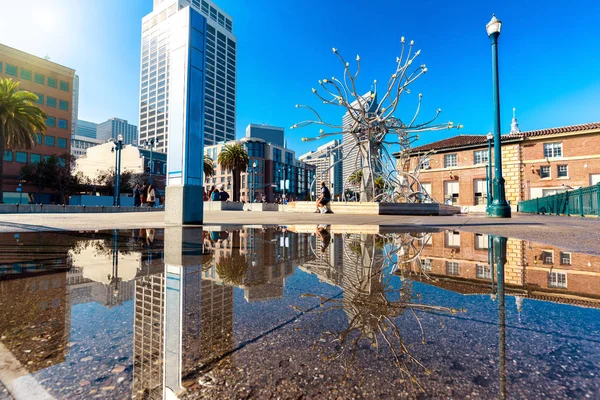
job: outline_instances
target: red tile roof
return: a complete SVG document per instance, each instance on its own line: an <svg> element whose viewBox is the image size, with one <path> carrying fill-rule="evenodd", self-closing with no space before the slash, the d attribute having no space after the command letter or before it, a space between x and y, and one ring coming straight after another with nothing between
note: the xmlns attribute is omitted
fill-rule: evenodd
<svg viewBox="0 0 600 400"><path fill-rule="evenodd" d="M431 143L416 147L410 150L410 154L422 153L434 150L448 150L471 146L484 145L487 141L486 135L458 135L452 137ZM600 122L583 124L522 132L506 134L501 137L502 141L515 140L532 137L537 137L556 134L600 129Z"/></svg>

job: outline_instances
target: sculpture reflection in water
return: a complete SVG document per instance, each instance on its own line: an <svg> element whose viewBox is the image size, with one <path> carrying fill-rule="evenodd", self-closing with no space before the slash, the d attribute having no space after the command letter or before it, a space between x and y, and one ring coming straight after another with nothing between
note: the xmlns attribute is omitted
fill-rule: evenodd
<svg viewBox="0 0 600 400"><path fill-rule="evenodd" d="M342 236L343 298L329 297L308 293L302 296L320 299L319 307L303 311L317 316L309 326L301 327L296 329L309 329L317 325L323 317L336 310L343 310L348 317L348 323L344 330L324 331L322 336L327 348L323 349L326 360L344 360L349 367L357 358L357 352L364 342L376 350L378 356L383 355L383 349L387 348L408 390L424 391L415 370L427 374L431 373L427 367L411 354L411 344L407 343L407 338L415 336L405 316L413 318L419 328L418 335L422 344L426 344L426 334L421 319L425 314L438 320L442 329L444 325L439 314L454 314L465 311L449 307L430 305L423 302L420 295L415 291L411 281L399 279L396 273L399 264L408 263L419 263L422 250L430 234L401 233L403 234L347 234ZM323 259L318 246L314 245L314 252L316 257ZM323 231L318 229L318 237L323 239ZM320 248L328 248L321 243Z"/></svg>

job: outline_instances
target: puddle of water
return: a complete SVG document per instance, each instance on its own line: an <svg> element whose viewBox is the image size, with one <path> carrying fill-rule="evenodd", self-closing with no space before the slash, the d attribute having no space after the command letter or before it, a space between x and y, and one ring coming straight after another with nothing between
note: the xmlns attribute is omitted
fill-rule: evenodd
<svg viewBox="0 0 600 400"><path fill-rule="evenodd" d="M600 257L521 240L451 231L435 232L358 233L337 232L334 226L300 226L275 228L134 230L0 235L0 382L20 398L82 399L87 398L167 398L172 393L189 398L274 397L343 398L425 397L598 398L600 393Z"/></svg>

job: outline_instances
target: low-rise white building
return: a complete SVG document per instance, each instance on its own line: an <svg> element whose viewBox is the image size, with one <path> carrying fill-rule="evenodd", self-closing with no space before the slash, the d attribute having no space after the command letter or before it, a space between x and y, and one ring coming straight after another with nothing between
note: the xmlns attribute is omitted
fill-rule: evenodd
<svg viewBox="0 0 600 400"><path fill-rule="evenodd" d="M111 169L115 169L116 163L116 152L111 152L115 145L110 142L87 148L86 154L76 160L76 165L74 170L74 174L81 173L92 181L96 180L102 171ZM132 145L124 145L121 154L121 172L130 171L133 173L142 173L144 170L144 161L140 149Z"/></svg>

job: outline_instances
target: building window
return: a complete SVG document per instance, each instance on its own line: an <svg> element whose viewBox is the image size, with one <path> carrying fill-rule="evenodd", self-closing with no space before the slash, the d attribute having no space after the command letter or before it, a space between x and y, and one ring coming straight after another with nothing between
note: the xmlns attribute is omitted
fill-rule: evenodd
<svg viewBox="0 0 600 400"><path fill-rule="evenodd" d="M59 108L62 110L68 111L69 109L69 102L64 100L59 100Z"/></svg>
<svg viewBox="0 0 600 400"><path fill-rule="evenodd" d="M35 73L34 74L34 82L41 84L45 84L45 76L43 74Z"/></svg>
<svg viewBox="0 0 600 400"><path fill-rule="evenodd" d="M16 78L17 74L17 67L13 65L7 64L6 65L5 73L8 75L15 76Z"/></svg>
<svg viewBox="0 0 600 400"><path fill-rule="evenodd" d="M25 152L16 152L16 156L15 161L21 163L27 163L27 153Z"/></svg>
<svg viewBox="0 0 600 400"><path fill-rule="evenodd" d="M44 142L46 146L54 147L55 145L55 137L46 135L44 138Z"/></svg>
<svg viewBox="0 0 600 400"><path fill-rule="evenodd" d="M13 160L13 155L12 151L9 151L5 150L4 152L3 161L7 161L9 162ZM7 66L8 68L8 65Z"/></svg>
<svg viewBox="0 0 600 400"><path fill-rule="evenodd" d="M35 93L38 98L36 102L38 104L39 104L43 105L44 103L44 95L40 94Z"/></svg>
<svg viewBox="0 0 600 400"><path fill-rule="evenodd" d="M431 259L422 259L421 262L421 268L423 271L427 271L427 272L431 271Z"/></svg>
<svg viewBox="0 0 600 400"><path fill-rule="evenodd" d="M426 157L422 159L421 163L421 167L422 169L427 170L431 168L430 165L430 157Z"/></svg>
<svg viewBox="0 0 600 400"><path fill-rule="evenodd" d="M22 69L21 67L20 72L20 78L26 80L30 81L32 77L32 73L30 70Z"/></svg>
<svg viewBox="0 0 600 400"><path fill-rule="evenodd" d="M566 165L558 165L557 170L557 177L559 178L564 177L568 177L568 166Z"/></svg>
<svg viewBox="0 0 600 400"><path fill-rule="evenodd" d="M57 86L57 80L54 78L48 77L47 80L47 84L49 87L56 88Z"/></svg>
<svg viewBox="0 0 600 400"><path fill-rule="evenodd" d="M36 163L40 163L41 161L41 155L37 154L30 154L30 162L34 164Z"/></svg>
<svg viewBox="0 0 600 400"><path fill-rule="evenodd" d="M57 147L62 148L67 148L67 140L64 138L57 138Z"/></svg>
<svg viewBox="0 0 600 400"><path fill-rule="evenodd" d="M444 166L447 168L452 167L456 167L457 165L457 155L455 154L448 154L444 156Z"/></svg>
<svg viewBox="0 0 600 400"><path fill-rule="evenodd" d="M563 265L571 265L571 253L564 252L560 252L560 264Z"/></svg>
<svg viewBox="0 0 600 400"><path fill-rule="evenodd" d="M58 127L62 129L68 129L68 121L64 119L59 119L58 122Z"/></svg>
<svg viewBox="0 0 600 400"><path fill-rule="evenodd" d="M36 143L37 144L42 144L42 135L38 133L34 135Z"/></svg>
<svg viewBox="0 0 600 400"><path fill-rule="evenodd" d="M549 272L548 279L548 286L552 288L567 288L567 280L566 273L553 272Z"/></svg>
<svg viewBox="0 0 600 400"><path fill-rule="evenodd" d="M447 181L445 182L444 183L444 188L445 192L444 195L445 201L446 203L457 204L459 203L459 182L455 181Z"/></svg>
<svg viewBox="0 0 600 400"><path fill-rule="evenodd" d="M475 241L474 246L476 250L488 249L488 247L489 239L487 234L475 234Z"/></svg>
<svg viewBox="0 0 600 400"><path fill-rule="evenodd" d="M48 116L46 122L47 127L55 127L56 125L56 118L54 117Z"/></svg>
<svg viewBox="0 0 600 400"><path fill-rule="evenodd" d="M2 62L0 62L0 73L2 73L2 66L3 66Z"/></svg>
<svg viewBox="0 0 600 400"><path fill-rule="evenodd" d="M485 205L487 202L487 181L482 179L477 179L473 181L474 191L474 205Z"/></svg>
<svg viewBox="0 0 600 400"><path fill-rule="evenodd" d="M492 276L491 267L488 265L483 265L477 264L476 267L476 276L478 279L482 279L491 280Z"/></svg>
<svg viewBox="0 0 600 400"><path fill-rule="evenodd" d="M550 166L541 166L540 169L540 178L550 178L551 176L551 170Z"/></svg>
<svg viewBox="0 0 600 400"><path fill-rule="evenodd" d="M450 247L459 248L460 246L460 233L457 231L446 231L445 234L445 247Z"/></svg>
<svg viewBox="0 0 600 400"><path fill-rule="evenodd" d="M562 157L562 143L545 143L544 146L544 157L547 158L558 157Z"/></svg>
<svg viewBox="0 0 600 400"><path fill-rule="evenodd" d="M54 109L57 105L57 99L53 97L48 96L46 99L46 105L50 107L54 107Z"/></svg>
<svg viewBox="0 0 600 400"><path fill-rule="evenodd" d="M459 275L459 263L457 262L453 262L447 261L446 264L446 273L449 275Z"/></svg>
<svg viewBox="0 0 600 400"><path fill-rule="evenodd" d="M553 256L553 252L551 251L543 251L541 254L541 260L543 264L550 265L554 264Z"/></svg>
<svg viewBox="0 0 600 400"><path fill-rule="evenodd" d="M474 154L474 164L484 164L488 163L488 154L487 150L484 150L480 151L475 151Z"/></svg>
<svg viewBox="0 0 600 400"><path fill-rule="evenodd" d="M67 91L68 93L69 89L69 84L68 82L60 81L60 90Z"/></svg>

